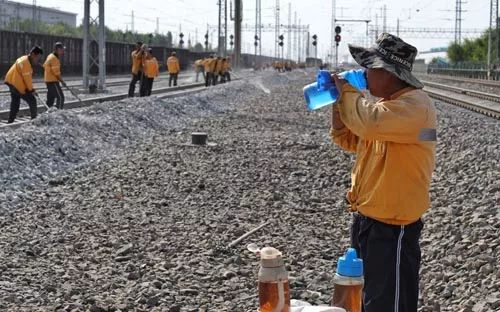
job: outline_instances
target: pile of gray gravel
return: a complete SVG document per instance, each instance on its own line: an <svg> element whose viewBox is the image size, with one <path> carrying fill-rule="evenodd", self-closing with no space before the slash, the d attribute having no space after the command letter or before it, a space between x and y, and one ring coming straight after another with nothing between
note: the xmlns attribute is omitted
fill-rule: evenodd
<svg viewBox="0 0 500 312"><path fill-rule="evenodd" d="M44 116L32 125L13 132L0 134L0 311L256 311L258 260L244 248L249 243L274 246L284 253L291 278L292 297L316 304L329 304L336 260L348 246L350 215L345 211L344 197L350 183L350 171L354 158L331 144L328 137L329 109L308 113L302 98L302 86L311 81L302 71L289 74L259 73L241 81L214 88L195 96L171 100L137 99L101 104L77 113L66 111ZM499 244L499 124L496 120L440 103L438 163L432 188L433 206L426 215L422 242L423 250L421 311L494 311L500 308L498 260ZM203 131L209 133L209 147L190 146L190 132ZM265 221L272 223L233 248L228 247L230 242Z"/></svg>

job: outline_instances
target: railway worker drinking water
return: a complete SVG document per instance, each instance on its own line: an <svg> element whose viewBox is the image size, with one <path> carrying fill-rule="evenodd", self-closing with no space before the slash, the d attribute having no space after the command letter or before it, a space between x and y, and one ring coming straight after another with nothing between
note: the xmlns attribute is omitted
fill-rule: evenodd
<svg viewBox="0 0 500 312"><path fill-rule="evenodd" d="M368 101L360 92L338 76L333 77L341 95L332 107L332 121L331 136L333 141L345 150L356 153L356 161L352 174L352 186L347 195L350 209L354 214L351 236L351 242L363 260L365 282L363 300L365 312L416 312L419 290L419 272L421 257L419 239L423 225L421 218L430 205L429 194L430 181L435 164L436 132L436 110L433 103L422 89L423 85L412 73L412 66L418 50L397 37L383 32L372 49L349 44L350 53L359 65L366 68L369 91L372 95L381 98L376 102Z"/></svg>

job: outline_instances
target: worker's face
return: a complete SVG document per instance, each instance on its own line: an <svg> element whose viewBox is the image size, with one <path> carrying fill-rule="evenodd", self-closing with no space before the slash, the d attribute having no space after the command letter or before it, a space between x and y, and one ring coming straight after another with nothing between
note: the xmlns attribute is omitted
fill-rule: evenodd
<svg viewBox="0 0 500 312"><path fill-rule="evenodd" d="M65 49L63 48L58 48L57 47L56 52L59 56L63 56L65 53Z"/></svg>
<svg viewBox="0 0 500 312"><path fill-rule="evenodd" d="M370 93L374 96L379 97L383 97L385 93L384 90L386 90L388 85L394 80L392 74L385 70L380 68L375 69L367 69L367 78L368 86Z"/></svg>
<svg viewBox="0 0 500 312"><path fill-rule="evenodd" d="M41 58L41 54L31 54L31 57L34 64L40 63L39 62Z"/></svg>

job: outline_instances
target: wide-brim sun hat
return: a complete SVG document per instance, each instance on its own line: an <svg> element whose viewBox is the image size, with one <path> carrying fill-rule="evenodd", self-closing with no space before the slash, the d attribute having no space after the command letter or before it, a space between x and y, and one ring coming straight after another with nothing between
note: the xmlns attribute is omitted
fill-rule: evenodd
<svg viewBox="0 0 500 312"><path fill-rule="evenodd" d="M387 33L382 33L378 38L375 45L370 48L365 48L360 46L349 44L349 50L353 58L360 66L371 69L381 68L390 72L403 81L416 88L421 89L425 86L412 74L413 66L418 50L413 46L405 42L398 37Z"/></svg>

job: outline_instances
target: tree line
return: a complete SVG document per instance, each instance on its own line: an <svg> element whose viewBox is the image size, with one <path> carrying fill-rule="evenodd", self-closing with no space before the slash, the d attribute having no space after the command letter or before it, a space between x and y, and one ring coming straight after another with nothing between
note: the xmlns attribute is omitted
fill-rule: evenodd
<svg viewBox="0 0 500 312"><path fill-rule="evenodd" d="M33 30L37 33L59 36L66 36L83 38L83 27L82 25L75 27L62 23L50 24L39 21L34 22L29 19L23 19L21 20L12 20L2 29L6 30L26 32L32 32ZM106 28L106 40L109 41L134 43L139 41L153 45L163 46L171 48L174 47L179 47L178 40L174 40L172 33L169 30L166 34L146 33L141 33L119 30L113 30L107 27ZM196 52L204 52L204 46L200 43L192 44L189 40L183 47ZM90 30L93 34L97 34L97 30L95 26L91 26ZM208 47L211 51L211 46Z"/></svg>

